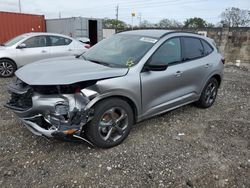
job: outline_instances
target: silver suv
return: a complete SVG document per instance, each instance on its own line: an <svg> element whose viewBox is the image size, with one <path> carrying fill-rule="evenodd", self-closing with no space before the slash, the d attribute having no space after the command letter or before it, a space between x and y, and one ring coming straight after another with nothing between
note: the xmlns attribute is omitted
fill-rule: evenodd
<svg viewBox="0 0 250 188"><path fill-rule="evenodd" d="M25 66L16 72L17 81L9 85L8 89L11 94L11 99L5 106L12 109L27 128L36 135L67 139L77 139L86 141L100 147L107 148L120 144L128 135L133 124L156 115L193 102L201 108L208 108L214 103L223 75L224 60L211 39L195 34L182 32L161 30L137 30L117 34L97 44L83 55L71 60L52 60L48 62L39 62Z"/></svg>

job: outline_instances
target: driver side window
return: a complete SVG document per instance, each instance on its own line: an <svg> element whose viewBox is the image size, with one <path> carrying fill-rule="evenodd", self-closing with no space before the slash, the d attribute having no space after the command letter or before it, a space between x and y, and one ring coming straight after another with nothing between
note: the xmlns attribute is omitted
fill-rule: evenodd
<svg viewBox="0 0 250 188"><path fill-rule="evenodd" d="M158 48L151 58L151 62L154 64L168 64L168 65L173 63L180 62L181 60L181 47L180 38L173 38L168 40L164 43Z"/></svg>
<svg viewBox="0 0 250 188"><path fill-rule="evenodd" d="M32 37L28 39L24 42L26 44L26 48L31 48L42 47L46 47L46 36L34 36L36 37Z"/></svg>

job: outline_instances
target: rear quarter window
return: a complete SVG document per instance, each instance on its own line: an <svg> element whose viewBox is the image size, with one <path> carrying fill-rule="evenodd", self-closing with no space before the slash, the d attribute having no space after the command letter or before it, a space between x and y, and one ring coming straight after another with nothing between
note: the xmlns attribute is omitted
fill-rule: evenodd
<svg viewBox="0 0 250 188"><path fill-rule="evenodd" d="M202 44L199 38L191 37L182 37L183 51L183 59L186 60L190 60L205 56L204 55L204 52Z"/></svg>
<svg viewBox="0 0 250 188"><path fill-rule="evenodd" d="M50 46L62 46L69 45L72 41L72 40L67 38L56 36L49 36Z"/></svg>
<svg viewBox="0 0 250 188"><path fill-rule="evenodd" d="M204 50L204 55L208 55L213 52L213 49L210 44L209 45L206 41L202 40L201 39Z"/></svg>

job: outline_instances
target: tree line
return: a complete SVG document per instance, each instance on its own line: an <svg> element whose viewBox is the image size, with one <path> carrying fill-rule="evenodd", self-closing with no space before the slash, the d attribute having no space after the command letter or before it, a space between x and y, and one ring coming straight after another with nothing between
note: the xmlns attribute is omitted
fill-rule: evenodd
<svg viewBox="0 0 250 188"><path fill-rule="evenodd" d="M216 26L214 24L210 23L203 19L198 17L193 17L195 18L191 18L187 19L182 23L177 20L173 19L168 19L166 18L161 20L157 23L152 23L147 20L143 20L137 27L144 28L199 28L210 27L214 27ZM250 26L250 10L245 10L234 7L231 7L222 12L220 16L221 20L218 24L216 24L217 27L246 27ZM104 28L111 28L116 29L114 28L123 29L129 28L132 26L120 20L112 19L105 18L103 24L104 24Z"/></svg>

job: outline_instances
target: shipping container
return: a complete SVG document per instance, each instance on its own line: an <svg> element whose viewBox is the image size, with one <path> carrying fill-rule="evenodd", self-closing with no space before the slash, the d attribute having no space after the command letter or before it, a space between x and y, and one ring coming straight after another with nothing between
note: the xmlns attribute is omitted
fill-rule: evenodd
<svg viewBox="0 0 250 188"><path fill-rule="evenodd" d="M92 45L96 44L98 42L103 39L103 35L102 28L103 28L102 23L102 19L87 18L79 17L74 17L70 18L49 19L46 20L46 26L47 32L57 33L66 35L74 38L81 37L88 37L90 40Z"/></svg>
<svg viewBox="0 0 250 188"><path fill-rule="evenodd" d="M44 15L36 15L19 13L5 12L0 11L0 43L3 43L17 36L18 35L29 32L44 32L46 31L45 24L45 20Z"/></svg>

